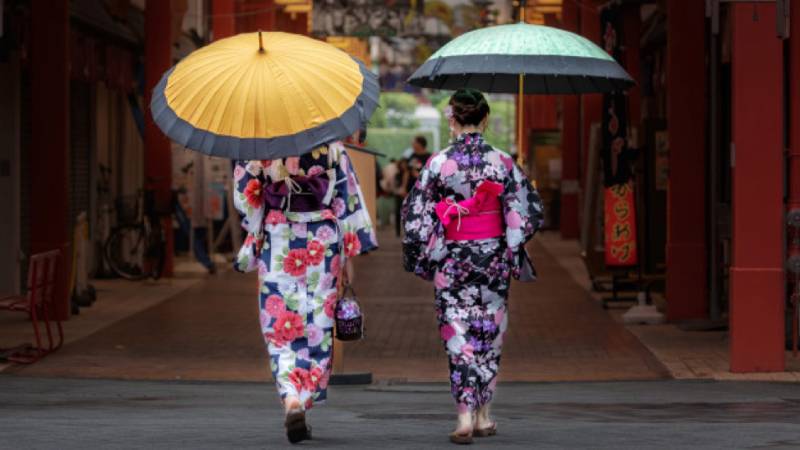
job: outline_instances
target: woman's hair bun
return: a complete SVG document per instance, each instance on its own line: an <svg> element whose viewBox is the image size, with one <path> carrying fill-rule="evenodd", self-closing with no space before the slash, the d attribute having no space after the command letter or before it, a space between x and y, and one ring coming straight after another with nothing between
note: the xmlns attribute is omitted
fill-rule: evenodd
<svg viewBox="0 0 800 450"><path fill-rule="evenodd" d="M449 103L452 110L452 116L461 126L473 125L477 126L483 121L490 112L490 107L485 97L480 91L473 89L458 89L451 97Z"/></svg>

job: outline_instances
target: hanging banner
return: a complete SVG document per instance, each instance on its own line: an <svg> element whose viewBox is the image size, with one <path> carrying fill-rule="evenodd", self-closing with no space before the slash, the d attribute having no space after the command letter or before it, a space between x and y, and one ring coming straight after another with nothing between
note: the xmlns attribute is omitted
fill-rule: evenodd
<svg viewBox="0 0 800 450"><path fill-rule="evenodd" d="M604 201L604 214L605 262L607 267L618 267L633 266L638 263L634 188L633 181L633 165L636 154L634 149L628 149L628 121L627 98L622 91L607 93L603 97L602 134L601 156L603 165ZM613 5L604 9L600 16L603 47L616 61L624 66L623 59L622 13L619 5Z"/></svg>
<svg viewBox="0 0 800 450"><path fill-rule="evenodd" d="M604 201L605 217L604 221L605 237L605 262L607 266L632 266L638 264L637 249L635 202L632 182L605 188Z"/></svg>

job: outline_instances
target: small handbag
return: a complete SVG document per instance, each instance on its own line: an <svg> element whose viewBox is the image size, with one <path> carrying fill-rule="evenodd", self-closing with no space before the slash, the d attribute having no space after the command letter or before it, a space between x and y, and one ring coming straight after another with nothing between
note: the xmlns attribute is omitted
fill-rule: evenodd
<svg viewBox="0 0 800 450"><path fill-rule="evenodd" d="M335 307L334 314L336 328L336 338L341 341L355 341L364 338L364 318L354 290L346 274L346 269L343 269L344 287Z"/></svg>

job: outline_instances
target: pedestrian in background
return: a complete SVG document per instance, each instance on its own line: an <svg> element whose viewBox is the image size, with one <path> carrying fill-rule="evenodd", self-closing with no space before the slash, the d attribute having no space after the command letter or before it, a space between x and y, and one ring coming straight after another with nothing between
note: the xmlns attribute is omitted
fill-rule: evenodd
<svg viewBox="0 0 800 450"><path fill-rule="evenodd" d="M421 171L419 179L403 204L403 256L405 269L434 282L436 308L440 334L449 358L451 391L455 399L458 415L457 428L449 435L452 442L462 444L471 443L474 436L481 437L495 435L497 427L490 417L489 410L496 384L503 341L508 321L507 304L510 277L533 281L535 273L524 246L542 224L543 212L539 194L510 156L486 143L482 135L491 112L487 101L478 90L464 89L454 93L450 100L447 114L453 139L451 146L435 155Z"/></svg>
<svg viewBox="0 0 800 450"><path fill-rule="evenodd" d="M243 226L248 232L243 248L239 252L235 268L243 273L257 268L259 279L259 301L261 329L271 361L270 367L285 410L285 425L289 441L293 443L312 438L304 413L315 404L325 400L332 362L334 310L338 300L337 284L342 271L346 269L349 258L377 248L376 237L353 166L341 142L335 142L299 156L275 160L238 161L234 170L235 206L244 215Z"/></svg>

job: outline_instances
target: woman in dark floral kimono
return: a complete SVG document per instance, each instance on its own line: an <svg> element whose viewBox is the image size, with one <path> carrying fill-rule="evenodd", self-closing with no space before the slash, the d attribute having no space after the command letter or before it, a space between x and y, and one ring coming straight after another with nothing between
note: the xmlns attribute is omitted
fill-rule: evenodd
<svg viewBox="0 0 800 450"><path fill-rule="evenodd" d="M490 109L485 97L476 90L459 90L451 97L447 114L454 140L451 146L431 157L403 206L405 237L403 243L404 269L434 282L436 306L440 334L449 358L451 390L457 405L459 425L449 438L456 443L470 443L473 436L489 436L496 433L496 424L489 418L489 407L495 387L504 334L507 326L507 302L510 278L533 280L536 275L523 246L541 225L543 216L540 196L510 155L485 143L482 134L488 120Z"/></svg>

